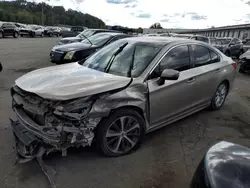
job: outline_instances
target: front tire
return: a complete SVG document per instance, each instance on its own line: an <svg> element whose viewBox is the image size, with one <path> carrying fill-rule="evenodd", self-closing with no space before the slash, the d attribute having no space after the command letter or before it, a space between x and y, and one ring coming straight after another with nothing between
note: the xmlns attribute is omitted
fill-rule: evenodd
<svg viewBox="0 0 250 188"><path fill-rule="evenodd" d="M223 105L227 96L229 88L228 89L228 84L226 82L222 82L217 88L215 93L213 97L211 102L210 109L215 110L216 110L220 109Z"/></svg>
<svg viewBox="0 0 250 188"><path fill-rule="evenodd" d="M41 33L41 38L45 37L44 36L44 33Z"/></svg>
<svg viewBox="0 0 250 188"><path fill-rule="evenodd" d="M5 37L3 36L3 32L0 32L0 38L1 38Z"/></svg>
<svg viewBox="0 0 250 188"><path fill-rule="evenodd" d="M18 33L16 32L14 32L13 36L14 38L18 38Z"/></svg>
<svg viewBox="0 0 250 188"><path fill-rule="evenodd" d="M132 109L122 109L116 111L110 115L107 119L102 120L99 125L97 131L97 142L101 151L105 156L112 157L116 157L124 155L130 153L134 149L138 148L139 145L143 139L145 132L145 122L142 116L136 111Z"/></svg>

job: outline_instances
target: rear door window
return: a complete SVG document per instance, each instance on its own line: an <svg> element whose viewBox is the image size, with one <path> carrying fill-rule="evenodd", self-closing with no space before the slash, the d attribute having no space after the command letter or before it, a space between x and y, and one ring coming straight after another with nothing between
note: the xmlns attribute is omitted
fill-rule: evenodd
<svg viewBox="0 0 250 188"><path fill-rule="evenodd" d="M200 45L191 45L192 52L193 56L193 65L194 67L198 67L214 63L219 62L220 62L220 56L216 53L208 48L205 47Z"/></svg>
<svg viewBox="0 0 250 188"><path fill-rule="evenodd" d="M193 56L193 61L194 67L197 67L205 65L210 64L210 56L209 49L205 47L198 45L191 45Z"/></svg>

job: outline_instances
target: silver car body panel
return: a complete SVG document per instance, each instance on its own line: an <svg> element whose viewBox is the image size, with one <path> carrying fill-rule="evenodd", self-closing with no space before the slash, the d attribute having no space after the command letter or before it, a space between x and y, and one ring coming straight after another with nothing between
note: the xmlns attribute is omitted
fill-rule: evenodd
<svg viewBox="0 0 250 188"><path fill-rule="evenodd" d="M57 100L66 100L78 98L96 94L124 87L130 83L131 78L123 77L110 74L102 72L87 68L76 63L71 63L65 65L46 67L48 68L39 69L26 74L15 81L16 85L22 89L29 92L34 93L46 99Z"/></svg>

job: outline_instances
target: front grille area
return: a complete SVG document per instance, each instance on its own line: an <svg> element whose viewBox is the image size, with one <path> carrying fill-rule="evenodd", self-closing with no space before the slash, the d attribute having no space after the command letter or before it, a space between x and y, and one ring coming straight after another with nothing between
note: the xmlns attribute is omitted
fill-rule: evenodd
<svg viewBox="0 0 250 188"><path fill-rule="evenodd" d="M63 59L62 58L64 57L64 52L55 51L51 51L50 56L51 60L59 61Z"/></svg>
<svg viewBox="0 0 250 188"><path fill-rule="evenodd" d="M45 114L47 111L49 107L48 104L48 102L43 100L43 99L36 95L32 93L27 92L23 90L16 86L14 86L11 91L13 102L13 107L18 107L23 109L23 110L29 118L31 118L33 121L42 126L45 125Z"/></svg>

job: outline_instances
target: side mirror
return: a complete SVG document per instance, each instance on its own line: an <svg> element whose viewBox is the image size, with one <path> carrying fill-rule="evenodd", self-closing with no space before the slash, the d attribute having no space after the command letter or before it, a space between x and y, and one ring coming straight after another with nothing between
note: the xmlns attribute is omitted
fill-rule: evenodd
<svg viewBox="0 0 250 188"><path fill-rule="evenodd" d="M163 85L165 82L165 80L178 80L179 76L179 71L178 71L171 69L165 69L161 74L159 81L158 79L158 84L161 85Z"/></svg>
<svg viewBox="0 0 250 188"><path fill-rule="evenodd" d="M3 68L1 62L0 63L0 72L1 72Z"/></svg>

